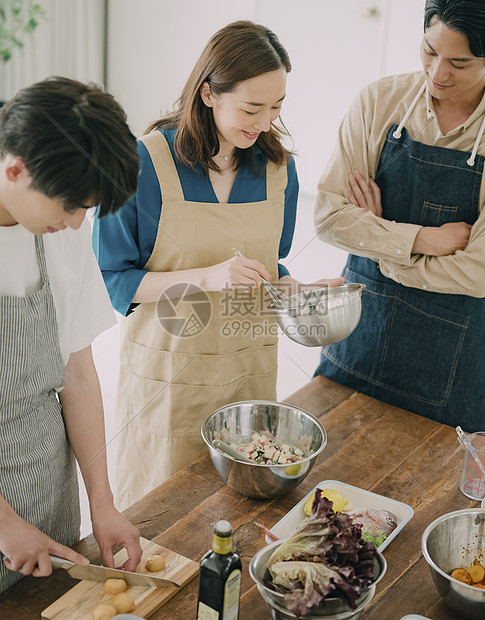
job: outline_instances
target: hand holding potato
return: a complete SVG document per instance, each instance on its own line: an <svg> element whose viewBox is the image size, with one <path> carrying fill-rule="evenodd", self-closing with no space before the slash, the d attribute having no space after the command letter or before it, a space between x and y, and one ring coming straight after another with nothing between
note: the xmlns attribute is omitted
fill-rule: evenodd
<svg viewBox="0 0 485 620"><path fill-rule="evenodd" d="M121 543L126 549L128 553L128 560L120 567L116 567L125 570L134 572L141 559L142 551L139 540L139 531L124 517L115 509L114 505L109 505L92 511L91 516L93 527L93 534L99 545L102 555L103 561L103 565L109 568L114 568L113 546Z"/></svg>

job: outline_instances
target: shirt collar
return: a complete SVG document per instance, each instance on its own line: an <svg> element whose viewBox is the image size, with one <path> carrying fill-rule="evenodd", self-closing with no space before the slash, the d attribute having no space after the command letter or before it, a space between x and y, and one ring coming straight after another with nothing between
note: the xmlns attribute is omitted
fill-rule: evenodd
<svg viewBox="0 0 485 620"><path fill-rule="evenodd" d="M483 117L485 113L485 91L480 102L476 108L466 121L448 133L447 135L452 134L458 130L465 130L473 123L479 118ZM426 82L426 87L425 91L427 116L428 120L437 117L432 103L432 98L429 92L428 84Z"/></svg>

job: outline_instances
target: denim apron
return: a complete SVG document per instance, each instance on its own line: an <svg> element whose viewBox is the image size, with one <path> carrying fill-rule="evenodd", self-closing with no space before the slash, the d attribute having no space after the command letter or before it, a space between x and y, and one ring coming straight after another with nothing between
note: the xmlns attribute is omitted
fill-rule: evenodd
<svg viewBox="0 0 485 620"><path fill-rule="evenodd" d="M380 273L378 262L349 254L343 273L346 281L366 284L362 299L362 317L355 331L345 340L323 348L320 363L315 374L324 376L380 400L446 424L460 425L469 432L482 430L485 417L485 300L462 295L438 293L404 286ZM479 214L479 196L485 157L476 154L485 126L483 121L472 153L426 145L411 139L404 124L424 89L424 84L400 125L389 128L380 157L375 180L381 190L383 219L436 227L445 223L464 221L473 225Z"/></svg>
<svg viewBox="0 0 485 620"><path fill-rule="evenodd" d="M69 546L79 540L80 515L78 486L74 456L67 438L61 407L54 389L65 384L65 366L60 349L56 311L48 277L42 237L36 235L35 244L41 277L41 288L27 297L0 296L0 493L18 515L61 544ZM0 551L0 593L24 576L8 569L4 565L4 557Z"/></svg>

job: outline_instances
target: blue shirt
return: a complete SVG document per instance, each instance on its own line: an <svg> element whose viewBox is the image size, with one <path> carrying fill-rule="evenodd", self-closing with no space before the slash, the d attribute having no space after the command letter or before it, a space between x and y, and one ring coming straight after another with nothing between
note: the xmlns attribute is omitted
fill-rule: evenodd
<svg viewBox="0 0 485 620"><path fill-rule="evenodd" d="M115 213L102 218L96 217L93 230L93 246L113 307L123 315L128 315L136 306L132 301L142 279L147 274L143 268L151 256L155 244L162 206L161 189L148 151L142 141L137 141L140 160L140 172L136 194ZM185 199L191 202L218 203L218 201L210 181L199 165L195 170L180 163L174 151L175 130L161 130L171 149ZM278 259L288 256L293 237L296 217L296 209L299 186L294 159L290 157L287 164L287 186L285 190L284 221L279 247ZM266 197L266 175L257 173L248 167L240 167L229 196L228 203L243 203L264 201ZM265 162L264 155L256 145L257 160L263 170ZM279 278L289 273L284 265L278 264Z"/></svg>

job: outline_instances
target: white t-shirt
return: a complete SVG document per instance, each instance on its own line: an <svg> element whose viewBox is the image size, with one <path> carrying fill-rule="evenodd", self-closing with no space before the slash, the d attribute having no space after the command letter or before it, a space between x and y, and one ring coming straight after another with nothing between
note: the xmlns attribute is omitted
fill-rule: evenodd
<svg viewBox="0 0 485 620"><path fill-rule="evenodd" d="M86 218L78 230L67 229L50 234L43 235L46 263L57 316L61 352L66 365L71 353L82 350L91 344L99 334L116 324L116 319L91 246L91 227ZM20 225L6 227L0 225L0 296L23 296L30 295L40 288L40 271L35 248L35 236Z"/></svg>

